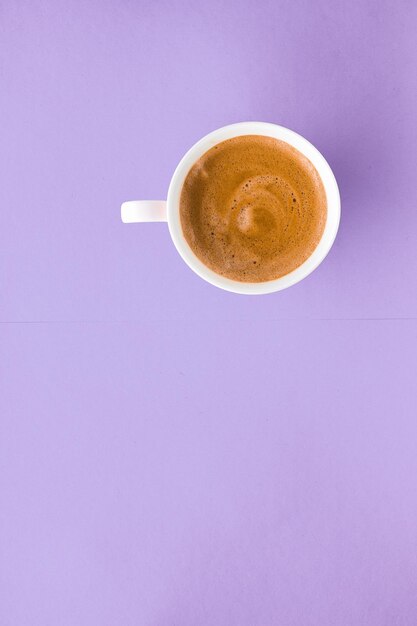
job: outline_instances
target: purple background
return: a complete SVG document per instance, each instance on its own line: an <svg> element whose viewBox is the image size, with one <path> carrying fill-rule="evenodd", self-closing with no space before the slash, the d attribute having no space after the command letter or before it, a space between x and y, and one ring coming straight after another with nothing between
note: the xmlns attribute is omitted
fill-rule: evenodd
<svg viewBox="0 0 417 626"><path fill-rule="evenodd" d="M417 4L412 0L336 0L171 2L122 0L3 0L0 6L0 241L0 414L0 624L6 626L413 626L417 623L417 405L415 389L417 362L417 71ZM302 283L272 296L250 298L219 291L197 278L177 256L165 225L122 225L119 204L128 198L164 199L173 169L185 151L202 135L227 123L254 119L281 123L303 134L321 150L334 169L342 194L342 224L336 244L322 266Z"/></svg>

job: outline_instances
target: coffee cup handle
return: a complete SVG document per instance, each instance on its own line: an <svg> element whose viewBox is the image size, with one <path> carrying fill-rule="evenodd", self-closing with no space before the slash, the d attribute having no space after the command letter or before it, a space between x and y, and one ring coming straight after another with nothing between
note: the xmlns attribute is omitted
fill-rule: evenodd
<svg viewBox="0 0 417 626"><path fill-rule="evenodd" d="M167 222L167 205L166 201L128 201L121 204L121 216L122 222L126 223L149 222Z"/></svg>

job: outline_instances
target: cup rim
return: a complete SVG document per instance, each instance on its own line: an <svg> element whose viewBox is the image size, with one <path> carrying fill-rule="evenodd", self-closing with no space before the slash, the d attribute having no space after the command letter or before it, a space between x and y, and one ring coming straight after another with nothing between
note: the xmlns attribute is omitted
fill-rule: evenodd
<svg viewBox="0 0 417 626"><path fill-rule="evenodd" d="M193 145L182 158L175 170L169 186L167 200L167 215L169 231L175 247L186 264L200 277L213 285L230 292L251 295L273 293L289 287L304 279L318 267L327 255L333 244L340 224L340 194L335 177L329 165L317 148L301 135L283 126L265 122L240 122L222 127L207 134ZM321 178L325 189L327 201L327 215L325 227L321 239L312 254L299 266L291 272L277 279L261 282L242 282L227 278L210 269L197 257L187 242L183 234L180 217L180 197L184 181L192 166L204 153L217 144L228 139L243 135L259 135L271 137L285 141L297 149L311 161Z"/></svg>

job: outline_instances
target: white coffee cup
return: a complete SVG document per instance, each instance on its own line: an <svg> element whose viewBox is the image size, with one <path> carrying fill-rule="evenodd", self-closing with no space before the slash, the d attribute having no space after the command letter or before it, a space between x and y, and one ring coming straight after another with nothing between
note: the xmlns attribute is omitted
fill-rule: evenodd
<svg viewBox="0 0 417 626"><path fill-rule="evenodd" d="M333 244L337 233L340 219L340 196L336 180L330 167L319 151L308 141L295 132L277 124L258 122L244 122L226 126L212 132L201 139L182 158L174 173L169 186L167 201L132 201L124 202L121 207L122 221L126 223L141 222L167 222L172 240L180 255L190 268L203 279L222 289L241 294L263 294L279 291L297 283L310 274L323 261ZM236 281L225 277L208 268L193 252L183 235L180 218L180 197L183 184L188 173L196 161L207 151L220 142L240 135L259 135L272 137L286 142L296 148L307 157L319 173L326 191L327 201L327 218L323 234L317 247L305 262L290 273L275 280L253 283Z"/></svg>

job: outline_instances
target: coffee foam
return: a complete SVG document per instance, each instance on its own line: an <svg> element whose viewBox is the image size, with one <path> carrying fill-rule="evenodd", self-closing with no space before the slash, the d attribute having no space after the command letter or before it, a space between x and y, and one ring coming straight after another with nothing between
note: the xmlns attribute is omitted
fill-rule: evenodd
<svg viewBox="0 0 417 626"><path fill-rule="evenodd" d="M244 282L260 282L276 279L294 270L311 255L321 238L325 224L327 212L326 194L320 176L309 160L297 150L285 142L264 136L249 135L233 138L218 144L203 155L193 166L187 176L181 193L180 210L181 223L184 235L189 245L202 262L216 272L231 279Z"/></svg>

